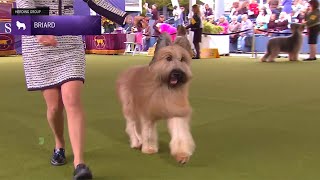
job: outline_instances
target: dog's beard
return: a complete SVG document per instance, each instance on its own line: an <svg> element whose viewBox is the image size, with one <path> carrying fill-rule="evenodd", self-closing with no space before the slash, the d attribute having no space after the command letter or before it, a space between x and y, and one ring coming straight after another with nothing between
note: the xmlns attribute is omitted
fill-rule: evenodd
<svg viewBox="0 0 320 180"><path fill-rule="evenodd" d="M167 81L166 82L169 88L175 88L179 87L183 85L187 82L188 79L186 73L180 69L173 69L169 74L167 78L166 77Z"/></svg>

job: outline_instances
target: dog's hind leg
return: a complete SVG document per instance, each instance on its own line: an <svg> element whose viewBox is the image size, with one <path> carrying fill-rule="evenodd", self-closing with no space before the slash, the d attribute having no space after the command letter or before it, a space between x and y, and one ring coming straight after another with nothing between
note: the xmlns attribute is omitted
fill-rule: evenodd
<svg viewBox="0 0 320 180"><path fill-rule="evenodd" d="M157 132L156 121L150 120L143 118L141 120L141 124L142 142L142 153L149 154L153 154L158 152L158 137Z"/></svg>
<svg viewBox="0 0 320 180"><path fill-rule="evenodd" d="M170 145L171 155L174 156L177 161L178 162L183 164L189 161L189 159L193 152L195 148L195 144L192 135L190 131L190 127L189 123L190 117L186 117L184 118L180 117L176 117L174 118L168 119L168 127L171 137Z"/></svg>

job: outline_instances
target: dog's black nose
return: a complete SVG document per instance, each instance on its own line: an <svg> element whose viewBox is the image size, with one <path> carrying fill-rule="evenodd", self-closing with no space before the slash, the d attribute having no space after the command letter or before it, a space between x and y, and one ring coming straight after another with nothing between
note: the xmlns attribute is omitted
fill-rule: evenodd
<svg viewBox="0 0 320 180"><path fill-rule="evenodd" d="M184 75L184 72L182 70L178 69L174 69L174 71L173 69L171 74L175 77L179 79L180 78Z"/></svg>

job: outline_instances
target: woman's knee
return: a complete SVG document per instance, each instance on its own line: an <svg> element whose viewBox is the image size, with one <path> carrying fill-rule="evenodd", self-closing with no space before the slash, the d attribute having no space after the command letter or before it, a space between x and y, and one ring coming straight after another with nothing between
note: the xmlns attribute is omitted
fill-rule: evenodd
<svg viewBox="0 0 320 180"><path fill-rule="evenodd" d="M43 90L43 94L46 104L47 108L47 112L51 114L55 114L62 113L64 108L62 101L62 96L61 98L60 90L58 89L49 89L44 91Z"/></svg>
<svg viewBox="0 0 320 180"><path fill-rule="evenodd" d="M81 107L81 92L82 84L81 84L77 82L71 82L62 87L62 98L64 106L68 112L68 109L75 109Z"/></svg>
<svg viewBox="0 0 320 180"><path fill-rule="evenodd" d="M81 101L80 96L79 96L75 94L69 93L65 93L67 94L63 94L63 101L64 105L67 110L70 109L74 109L80 107L80 105Z"/></svg>

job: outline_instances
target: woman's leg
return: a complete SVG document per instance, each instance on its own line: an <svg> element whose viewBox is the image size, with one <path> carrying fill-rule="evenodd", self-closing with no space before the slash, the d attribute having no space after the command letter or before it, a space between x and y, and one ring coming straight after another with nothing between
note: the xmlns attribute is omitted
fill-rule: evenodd
<svg viewBox="0 0 320 180"><path fill-rule="evenodd" d="M199 59L200 57L200 43L198 42L194 42L194 44L196 52L196 57L195 58Z"/></svg>
<svg viewBox="0 0 320 180"><path fill-rule="evenodd" d="M312 44L308 45L310 46L310 53L309 58L316 58L317 44Z"/></svg>
<svg viewBox="0 0 320 180"><path fill-rule="evenodd" d="M64 107L62 101L61 93L60 89L56 88L57 89L49 89L42 91L43 96L45 100L47 107L47 119L54 135L55 139L55 147L56 149L63 148L65 147L65 143L63 133L64 135L64 122L63 113Z"/></svg>
<svg viewBox="0 0 320 180"><path fill-rule="evenodd" d="M62 98L66 111L68 122L69 135L74 156L74 164L75 168L78 164L82 164L84 163L83 154L84 149L85 127L85 117L83 107L81 103L81 94L83 85L83 81L71 81L62 85L61 88Z"/></svg>

